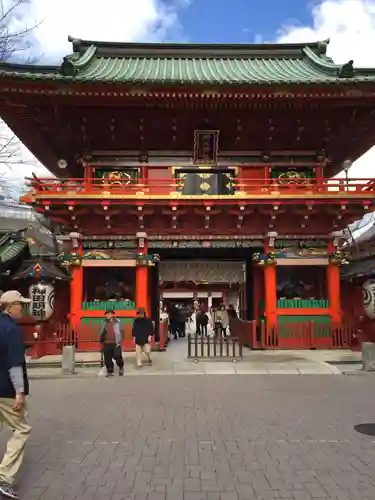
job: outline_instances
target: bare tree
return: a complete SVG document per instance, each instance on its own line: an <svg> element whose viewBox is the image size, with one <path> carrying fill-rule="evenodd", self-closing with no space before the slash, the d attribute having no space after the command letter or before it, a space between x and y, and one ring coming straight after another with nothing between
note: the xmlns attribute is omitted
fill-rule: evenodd
<svg viewBox="0 0 375 500"><path fill-rule="evenodd" d="M0 68L2 63L13 62L34 62L30 57L32 45L31 32L37 28L38 23L27 24L26 20L30 11L30 5L29 0L0 0ZM17 179L13 175L13 167L21 165L32 165L36 161L21 152L23 147L19 140L12 132L3 121L0 121L0 178L1 186L0 199L8 198L15 200L18 198L19 188L17 185Z"/></svg>

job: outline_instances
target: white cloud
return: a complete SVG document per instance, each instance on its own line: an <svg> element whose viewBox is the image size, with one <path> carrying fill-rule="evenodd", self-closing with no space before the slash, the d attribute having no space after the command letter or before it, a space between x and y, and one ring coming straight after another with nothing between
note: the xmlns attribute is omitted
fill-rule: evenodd
<svg viewBox="0 0 375 500"><path fill-rule="evenodd" d="M181 28L178 18L178 10L189 5L189 0L25 0L11 20L11 30L16 33L23 29L26 24L29 28L39 23L36 29L31 32L30 36L33 42L32 55L39 56L42 61L57 64L61 61L63 56L71 52L71 45L68 41L68 35L78 38L105 41L158 41L181 36ZM2 165L0 157L0 173L11 181L12 185L22 185L24 176L30 176L33 171L45 176L49 175L43 167L34 160L26 148L22 148L13 158L13 163L18 154L22 164L13 166L10 173L8 165ZM8 137L10 133L4 125L0 125L0 149L3 142ZM13 4L15 0L2 0L5 8Z"/></svg>
<svg viewBox="0 0 375 500"><path fill-rule="evenodd" d="M375 67L375 0L325 0L312 8L312 26L300 26L294 25L284 26L278 35L277 41L284 42L308 42L322 40L330 38L330 43L328 49L328 54L336 63L345 63L352 59L356 67ZM353 178L373 178L375 174L375 146L352 165L349 176Z"/></svg>
<svg viewBox="0 0 375 500"><path fill-rule="evenodd" d="M68 35L82 39L106 41L156 41L166 38L174 30L179 29L178 16L178 8L186 4L186 0L178 0L174 2L164 2L157 0L31 0L31 8L28 9L34 20L38 20L42 22L35 32L34 37L45 59L52 60L56 63L60 58L70 52L72 46L67 40Z"/></svg>

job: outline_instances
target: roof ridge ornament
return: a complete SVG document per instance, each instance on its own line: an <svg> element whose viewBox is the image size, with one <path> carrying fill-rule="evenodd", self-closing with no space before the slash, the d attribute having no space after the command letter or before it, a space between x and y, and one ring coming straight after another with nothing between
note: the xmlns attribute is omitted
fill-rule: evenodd
<svg viewBox="0 0 375 500"><path fill-rule="evenodd" d="M62 75L71 77L75 76L77 72L76 68L72 62L70 56L65 56L62 63L60 67L60 71Z"/></svg>
<svg viewBox="0 0 375 500"><path fill-rule="evenodd" d="M355 61L351 60L346 63L340 66L337 73L339 78L353 78L354 76L354 68L353 66L354 62Z"/></svg>

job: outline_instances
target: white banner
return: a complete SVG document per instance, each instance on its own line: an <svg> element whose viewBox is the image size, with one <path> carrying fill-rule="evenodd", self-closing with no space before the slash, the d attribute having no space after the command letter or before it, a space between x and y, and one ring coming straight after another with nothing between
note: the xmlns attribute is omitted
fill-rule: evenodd
<svg viewBox="0 0 375 500"><path fill-rule="evenodd" d="M371 319L375 319L375 280L367 280L363 285L363 301L364 311L367 316Z"/></svg>
<svg viewBox="0 0 375 500"><path fill-rule="evenodd" d="M31 300L30 309L30 315L36 319L49 319L54 311L54 306L55 290L53 284L32 284L29 289L29 295Z"/></svg>

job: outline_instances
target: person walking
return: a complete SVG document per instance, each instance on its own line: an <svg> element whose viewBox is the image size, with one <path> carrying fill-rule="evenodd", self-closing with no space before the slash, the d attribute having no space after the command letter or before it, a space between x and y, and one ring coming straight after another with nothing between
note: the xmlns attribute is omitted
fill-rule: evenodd
<svg viewBox="0 0 375 500"><path fill-rule="evenodd" d="M0 496L17 500L18 495L14 487L15 480L23 461L25 447L31 431L31 427L27 420L26 397L29 393L29 386L25 358L25 348L21 328L16 322L22 315L23 304L27 304L32 301L24 297L17 291L13 290L3 293L0 297L0 305L2 309L0 316L0 424L6 424L12 432L12 436L7 444L6 452L0 464Z"/></svg>
<svg viewBox="0 0 375 500"><path fill-rule="evenodd" d="M208 335L208 329L207 329L209 318L207 314L203 305L201 305L200 309L196 314L197 335L199 335L207 337Z"/></svg>
<svg viewBox="0 0 375 500"><path fill-rule="evenodd" d="M119 375L123 377L124 371L124 363L122 355L122 348L123 334L121 330L120 321L114 317L114 310L107 310L105 314L105 319L100 336L100 343L102 346L104 358L104 362L107 372L107 377L113 376L114 372L114 367L113 360L115 360L119 370Z"/></svg>
<svg viewBox="0 0 375 500"><path fill-rule="evenodd" d="M214 323L215 327L215 333L216 337L224 337L227 335L229 324L229 317L228 312L224 304L221 304L219 309L215 312L215 319Z"/></svg>
<svg viewBox="0 0 375 500"><path fill-rule="evenodd" d="M136 351L136 363L139 368L143 367L142 366L142 354L144 353L148 359L148 364L151 365L152 364L151 355L151 344L154 328L152 320L146 316L145 308L139 308L136 313L136 317L133 324L133 329L132 334L135 345Z"/></svg>

